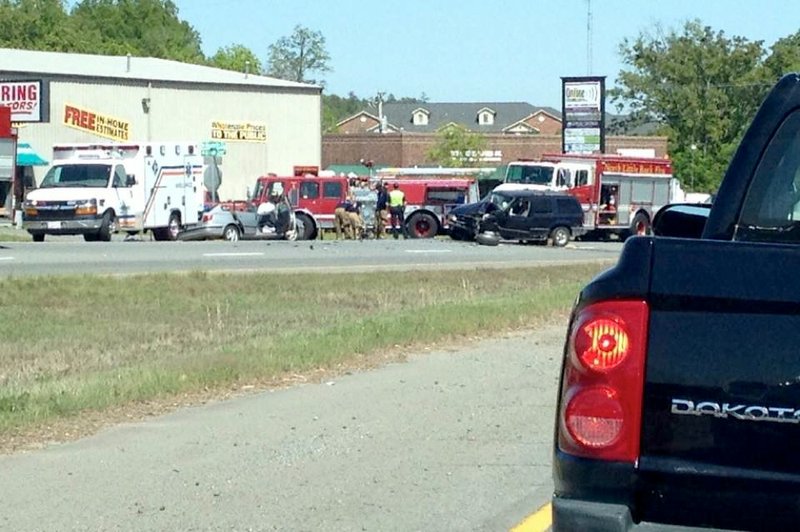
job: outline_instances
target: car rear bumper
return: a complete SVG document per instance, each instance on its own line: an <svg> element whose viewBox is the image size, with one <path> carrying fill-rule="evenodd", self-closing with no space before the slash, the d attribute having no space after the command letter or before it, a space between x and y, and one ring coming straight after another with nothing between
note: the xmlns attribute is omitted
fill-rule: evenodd
<svg viewBox="0 0 800 532"><path fill-rule="evenodd" d="M722 532L724 529L690 527L646 522L634 523L629 508L624 505L554 497L552 503L553 513L552 532L569 531L624 532L628 531L641 532Z"/></svg>

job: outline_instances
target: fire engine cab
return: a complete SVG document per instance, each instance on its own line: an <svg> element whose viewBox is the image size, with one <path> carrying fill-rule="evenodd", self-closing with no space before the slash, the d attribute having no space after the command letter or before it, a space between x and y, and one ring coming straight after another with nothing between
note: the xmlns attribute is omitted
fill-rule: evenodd
<svg viewBox="0 0 800 532"><path fill-rule="evenodd" d="M523 189L561 191L574 196L580 201L584 212L584 227L592 234L599 236L614 234L624 237L632 234L641 235L649 234L653 217L660 208L667 204L683 200L684 194L672 173L671 162L667 159L610 155L546 154L538 161L525 160L509 163L504 183L494 190Z"/></svg>
<svg viewBox="0 0 800 532"><path fill-rule="evenodd" d="M358 199L363 189L360 185L353 186L349 178L342 176L326 177L309 173L302 176L286 176L268 175L257 178L251 201L257 205L267 200L276 186L286 193L305 229L302 239L316 239L322 230L334 229L334 213L337 203L352 195ZM431 238L448 230L447 213L456 206L479 201L477 181L473 179L427 179L388 178L383 181L390 188L396 181L406 196L405 220L409 235L414 238Z"/></svg>

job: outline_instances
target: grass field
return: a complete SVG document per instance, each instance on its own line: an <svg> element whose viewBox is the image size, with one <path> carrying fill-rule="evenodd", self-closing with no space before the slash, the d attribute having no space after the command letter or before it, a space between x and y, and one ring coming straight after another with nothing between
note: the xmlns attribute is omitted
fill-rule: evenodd
<svg viewBox="0 0 800 532"><path fill-rule="evenodd" d="M31 235L26 231L21 230L11 226L11 225L2 224L0 227L0 242L28 242L32 240Z"/></svg>
<svg viewBox="0 0 800 532"><path fill-rule="evenodd" d="M379 272L363 274L307 274L271 276L267 274L166 274L115 278L94 276L15 278L0 281L0 339L0 433L57 418L182 393L263 382L289 374L298 374L380 356L387 350L448 342L533 326L538 321L568 309L582 285L606 265L571 266L436 272Z"/></svg>

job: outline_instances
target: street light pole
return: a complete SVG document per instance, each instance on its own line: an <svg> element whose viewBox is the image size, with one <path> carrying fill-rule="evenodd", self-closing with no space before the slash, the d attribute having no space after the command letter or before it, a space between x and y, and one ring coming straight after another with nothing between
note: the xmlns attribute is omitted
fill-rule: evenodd
<svg viewBox="0 0 800 532"><path fill-rule="evenodd" d="M691 188L693 192L694 190L694 179L695 169L694 165L695 153L697 149L697 145L693 143L690 147L691 151L691 157L690 161L691 167Z"/></svg>

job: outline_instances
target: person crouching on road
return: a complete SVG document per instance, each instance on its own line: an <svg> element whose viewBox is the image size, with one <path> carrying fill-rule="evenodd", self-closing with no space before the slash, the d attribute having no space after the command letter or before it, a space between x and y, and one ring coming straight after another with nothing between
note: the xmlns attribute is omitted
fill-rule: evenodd
<svg viewBox="0 0 800 532"><path fill-rule="evenodd" d="M344 199L337 204L334 213L334 223L336 234L336 239L339 240L343 238L343 233L346 238L350 232L350 218L347 211L348 207L351 203L348 199Z"/></svg>
<svg viewBox="0 0 800 532"><path fill-rule="evenodd" d="M388 208L389 196L386 187L383 182L379 182L376 188L377 195L375 227L375 235L378 240L384 237L386 225L389 218L389 212Z"/></svg>
<svg viewBox="0 0 800 532"><path fill-rule="evenodd" d="M399 187L399 183L393 183L393 189L389 194L389 208L391 216L391 226L394 239L398 239L401 231L404 238L407 238L407 231L405 225L404 214L406 201L404 192Z"/></svg>
<svg viewBox="0 0 800 532"><path fill-rule="evenodd" d="M360 208L358 204L355 200L351 199L346 207L346 211L349 219L349 224L350 238L354 239L358 239L362 237L363 228L363 224L360 213Z"/></svg>

